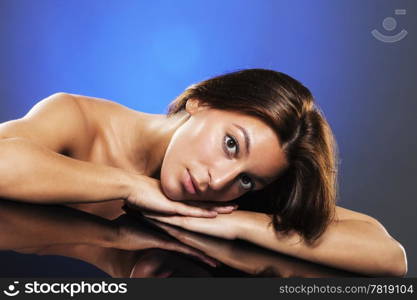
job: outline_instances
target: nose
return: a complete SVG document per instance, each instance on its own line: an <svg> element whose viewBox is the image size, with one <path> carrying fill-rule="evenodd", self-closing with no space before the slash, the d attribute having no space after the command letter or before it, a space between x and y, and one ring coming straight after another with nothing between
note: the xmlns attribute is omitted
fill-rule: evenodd
<svg viewBox="0 0 417 300"><path fill-rule="evenodd" d="M220 191L235 181L242 171L241 167L236 164L230 165L232 164L223 164L213 168L209 170L209 174L210 178L209 185L210 189L216 191Z"/></svg>

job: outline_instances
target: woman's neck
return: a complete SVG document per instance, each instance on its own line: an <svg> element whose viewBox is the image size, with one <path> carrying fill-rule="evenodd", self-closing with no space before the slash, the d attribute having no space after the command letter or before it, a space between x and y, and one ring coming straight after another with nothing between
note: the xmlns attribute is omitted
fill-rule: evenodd
<svg viewBox="0 0 417 300"><path fill-rule="evenodd" d="M175 131L188 120L189 115L185 110L169 117L163 114L150 114L139 112L137 112L134 122L133 129L131 133L131 137L126 141L126 149L129 157L135 165L141 165L143 169L143 173L151 177L159 179L160 171L165 154L167 148Z"/></svg>

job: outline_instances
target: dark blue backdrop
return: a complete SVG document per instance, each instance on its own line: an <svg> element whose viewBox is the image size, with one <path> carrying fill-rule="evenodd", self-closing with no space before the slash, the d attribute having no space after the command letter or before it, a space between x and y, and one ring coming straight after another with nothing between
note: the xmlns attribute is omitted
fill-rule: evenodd
<svg viewBox="0 0 417 300"><path fill-rule="evenodd" d="M0 0L0 122L23 116L37 101L55 92L61 91L111 99L135 109L153 113L164 113L168 103L189 85L212 76L240 68L269 68L284 72L298 79L311 89L333 128L340 148L341 162L339 205L369 214L381 221L392 235L405 246L409 259L409 276L417 276L416 213L417 135L415 129L417 106L417 45L416 41L417 21L417 1L360 0L340 1L328 0L246 1L160 1ZM19 273L21 256L3 252L0 257L3 276ZM383 43L370 34L374 28L387 35L393 35L404 29L409 33L404 39L395 43ZM386 17L394 17L398 26L390 32L381 24ZM35 259L26 264L26 273L39 267ZM406 15L394 15L394 9L406 9Z"/></svg>

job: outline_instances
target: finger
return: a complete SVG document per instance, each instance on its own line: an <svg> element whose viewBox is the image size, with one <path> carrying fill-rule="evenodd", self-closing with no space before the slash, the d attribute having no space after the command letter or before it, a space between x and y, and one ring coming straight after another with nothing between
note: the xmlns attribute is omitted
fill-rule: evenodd
<svg viewBox="0 0 417 300"><path fill-rule="evenodd" d="M153 219L161 222L173 225L178 226L184 227L187 221L186 220L187 217L181 216L165 216L151 213L147 213L143 215L147 218Z"/></svg>
<svg viewBox="0 0 417 300"><path fill-rule="evenodd" d="M193 206L178 202L173 202L175 213L186 216L197 217L201 217L212 218L217 216L217 211L211 209L207 209L199 207Z"/></svg>
<svg viewBox="0 0 417 300"><path fill-rule="evenodd" d="M185 203L188 205L195 206L216 211L218 213L230 213L238 208L237 204L226 203L222 203L210 201L211 202L193 201L186 201Z"/></svg>
<svg viewBox="0 0 417 300"><path fill-rule="evenodd" d="M186 201L180 201L188 205L195 206L203 208L209 209L217 207L230 207L237 208L238 205L234 203L226 202L227 203L222 202L212 201L196 201L190 200Z"/></svg>
<svg viewBox="0 0 417 300"><path fill-rule="evenodd" d="M227 214L225 213L230 213L237 209L237 205L230 205L226 206L218 206L214 207L214 210L218 213Z"/></svg>
<svg viewBox="0 0 417 300"><path fill-rule="evenodd" d="M200 231L202 226L203 228L207 225L207 221L212 220L214 220L214 218L204 218L184 216L179 215L169 216L151 213L147 213L144 217L154 219L161 222L176 226L178 226L184 229L193 231L196 229L200 229Z"/></svg>

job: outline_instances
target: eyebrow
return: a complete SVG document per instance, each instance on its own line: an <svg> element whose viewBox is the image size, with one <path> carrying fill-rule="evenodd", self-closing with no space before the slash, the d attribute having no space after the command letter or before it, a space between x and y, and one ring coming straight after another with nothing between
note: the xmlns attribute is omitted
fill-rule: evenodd
<svg viewBox="0 0 417 300"><path fill-rule="evenodd" d="M234 125L236 127L243 133L245 140L246 151L249 156L250 153L250 145L251 143L250 138L245 128L237 124L233 123L232 125Z"/></svg>
<svg viewBox="0 0 417 300"><path fill-rule="evenodd" d="M233 123L232 125L233 125L236 127L243 133L245 140L246 151L249 156L250 153L250 145L251 143L250 138L245 128L237 124ZM252 174L250 176L254 178L254 179L262 184L262 187L264 187L269 184L268 180L257 176Z"/></svg>

